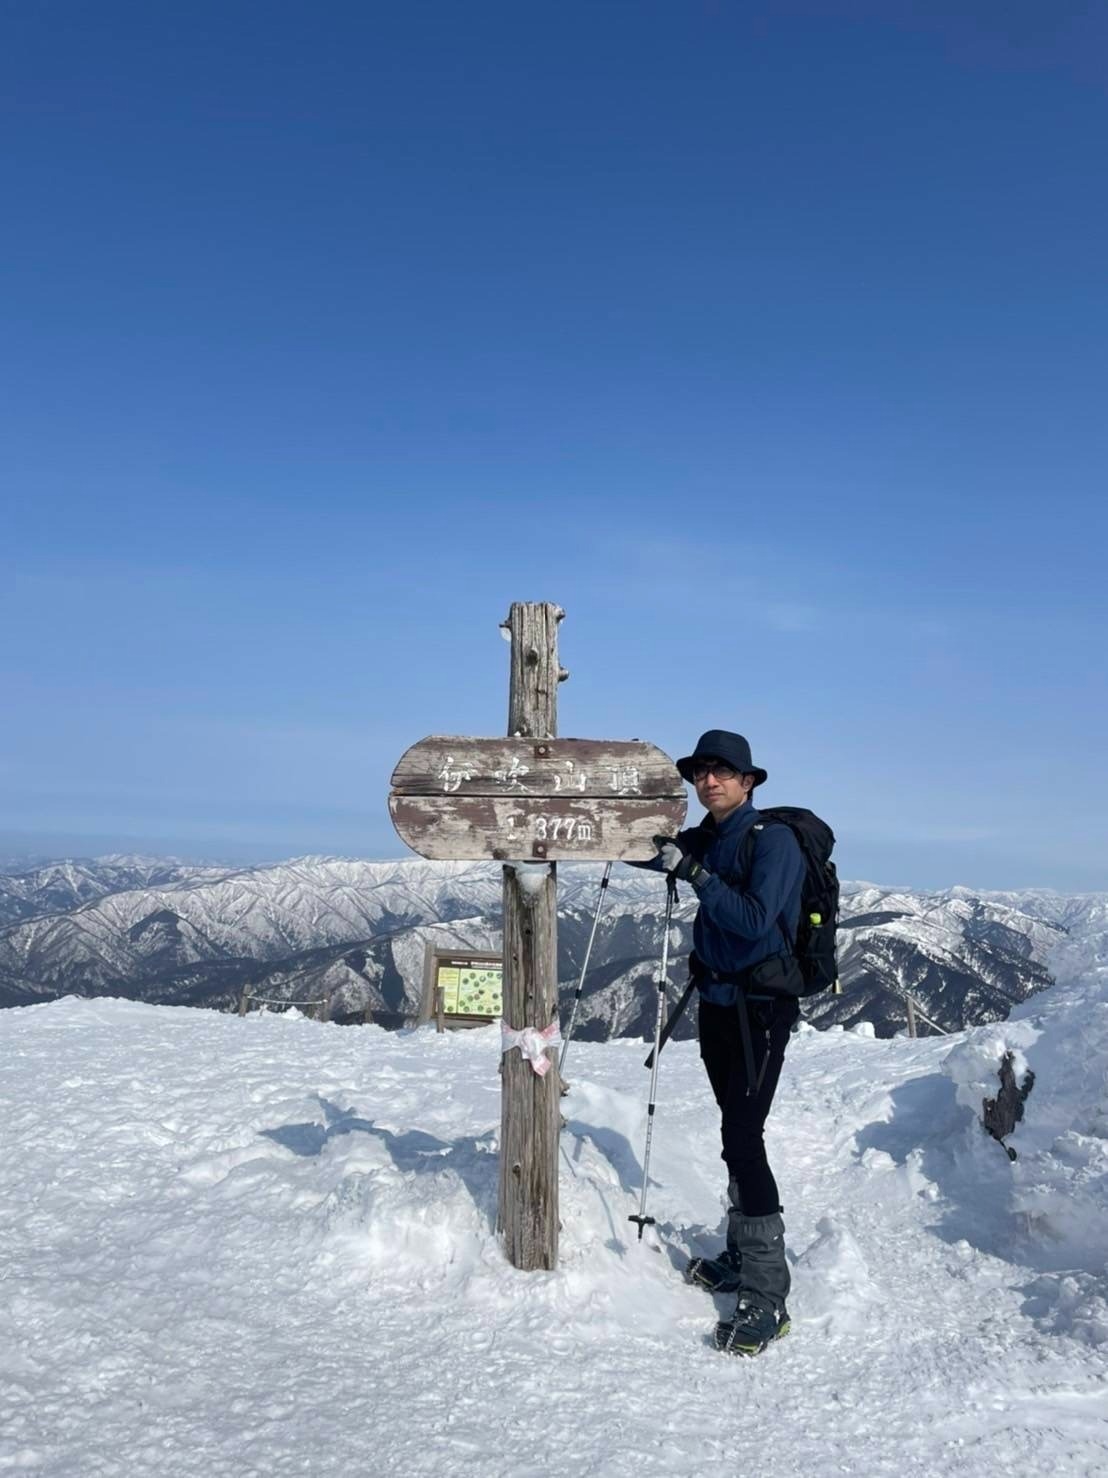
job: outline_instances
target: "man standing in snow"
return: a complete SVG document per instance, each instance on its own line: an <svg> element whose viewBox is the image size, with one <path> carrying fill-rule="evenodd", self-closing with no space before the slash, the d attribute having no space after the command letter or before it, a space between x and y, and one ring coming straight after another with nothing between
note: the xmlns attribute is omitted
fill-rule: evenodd
<svg viewBox="0 0 1108 1478"><path fill-rule="evenodd" d="M685 1277L715 1292L737 1292L736 1311L716 1328L716 1346L730 1354L756 1354L789 1329L786 1299L790 1285L778 1188L766 1156L763 1129L775 1093L790 1032L799 1014L800 973L793 954L805 867L799 846L788 825L762 825L751 798L754 788L766 780L767 772L753 763L747 739L727 730L704 732L691 755L677 761L677 767L708 812L700 826L684 830L675 839L659 838L656 866L693 887L699 901L689 973L699 992L699 1048L721 1115L722 1157L727 1164L729 1209L726 1249L718 1259L693 1258Z"/></svg>

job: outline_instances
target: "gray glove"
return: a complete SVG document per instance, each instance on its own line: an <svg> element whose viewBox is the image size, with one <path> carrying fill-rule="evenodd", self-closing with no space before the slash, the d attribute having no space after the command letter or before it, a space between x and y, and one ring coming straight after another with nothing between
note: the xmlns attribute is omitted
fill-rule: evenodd
<svg viewBox="0 0 1108 1478"><path fill-rule="evenodd" d="M684 851L679 842L672 838L659 835L653 839L666 872L678 879L690 882L696 891L705 885L711 874L688 853Z"/></svg>

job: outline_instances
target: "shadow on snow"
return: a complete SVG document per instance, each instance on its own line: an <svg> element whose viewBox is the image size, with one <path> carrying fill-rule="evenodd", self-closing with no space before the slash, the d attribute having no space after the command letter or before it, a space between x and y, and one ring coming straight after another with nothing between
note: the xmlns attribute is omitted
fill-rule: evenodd
<svg viewBox="0 0 1108 1478"><path fill-rule="evenodd" d="M397 1133L317 1095L325 1122L294 1123L261 1130L260 1134L301 1157L319 1156L333 1139L350 1134L367 1134L379 1139L384 1145L397 1169L405 1173L425 1173L440 1174L445 1170L453 1172L469 1193L476 1207L489 1221L491 1227L495 1225L497 1162L494 1152L496 1137L494 1132L447 1141L421 1130L413 1129Z"/></svg>

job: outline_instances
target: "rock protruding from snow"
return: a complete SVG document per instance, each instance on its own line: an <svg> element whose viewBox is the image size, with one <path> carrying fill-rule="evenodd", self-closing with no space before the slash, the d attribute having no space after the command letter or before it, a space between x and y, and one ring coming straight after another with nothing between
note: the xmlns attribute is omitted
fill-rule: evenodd
<svg viewBox="0 0 1108 1478"><path fill-rule="evenodd" d="M983 1103L983 1122L987 1132L1002 1145L1024 1116L1024 1105L1034 1085L1034 1074L1029 1068L1018 1082L1014 1070L1014 1053L1008 1052L1003 1056L998 1073L1000 1086L995 1098L985 1099ZM1011 1146L1005 1146L1010 1159L1016 1159L1016 1152Z"/></svg>

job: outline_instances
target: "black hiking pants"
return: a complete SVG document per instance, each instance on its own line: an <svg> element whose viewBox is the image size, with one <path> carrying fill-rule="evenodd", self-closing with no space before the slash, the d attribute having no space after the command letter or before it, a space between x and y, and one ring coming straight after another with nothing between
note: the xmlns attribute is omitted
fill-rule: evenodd
<svg viewBox="0 0 1108 1478"><path fill-rule="evenodd" d="M737 1193L743 1216L754 1218L781 1212L778 1188L766 1157L763 1129L775 1094L791 1029L800 1014L799 1001L784 996L764 1001L748 1001L755 1072L755 1092L747 1093L750 1086L737 1006L720 1006L701 1000L699 1006L699 1048L721 1116L722 1152L732 1184L732 1196Z"/></svg>

